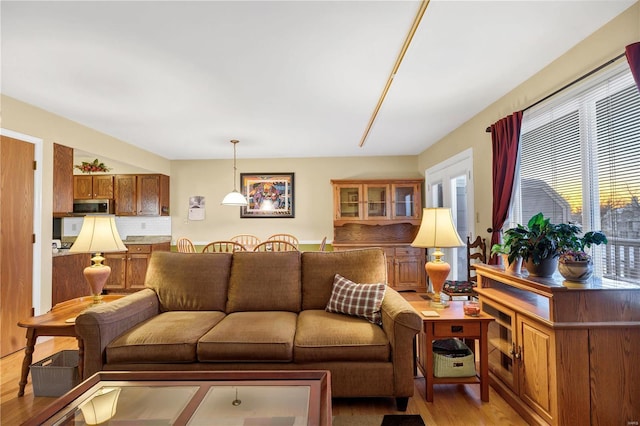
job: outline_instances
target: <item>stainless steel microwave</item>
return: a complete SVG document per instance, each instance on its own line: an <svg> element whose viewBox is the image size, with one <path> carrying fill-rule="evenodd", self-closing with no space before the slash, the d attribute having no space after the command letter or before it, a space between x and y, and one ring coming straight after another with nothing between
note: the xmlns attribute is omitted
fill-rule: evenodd
<svg viewBox="0 0 640 426"><path fill-rule="evenodd" d="M78 215L95 214L114 214L115 210L113 200L107 199L85 199L81 200L74 200L73 207L73 213Z"/></svg>

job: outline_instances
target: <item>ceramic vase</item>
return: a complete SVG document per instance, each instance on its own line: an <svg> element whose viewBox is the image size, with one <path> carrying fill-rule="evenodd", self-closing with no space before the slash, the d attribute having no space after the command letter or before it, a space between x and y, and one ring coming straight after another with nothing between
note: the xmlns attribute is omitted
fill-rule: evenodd
<svg viewBox="0 0 640 426"><path fill-rule="evenodd" d="M557 258L545 258L540 264L536 264L530 259L523 263L528 272L530 276L536 277L547 278L552 276L555 272L557 268L558 260Z"/></svg>
<svg viewBox="0 0 640 426"><path fill-rule="evenodd" d="M568 281L575 282L583 282L588 280L591 276L593 272L593 264L590 260L588 261L565 261L559 262L558 266L558 270L563 277Z"/></svg>

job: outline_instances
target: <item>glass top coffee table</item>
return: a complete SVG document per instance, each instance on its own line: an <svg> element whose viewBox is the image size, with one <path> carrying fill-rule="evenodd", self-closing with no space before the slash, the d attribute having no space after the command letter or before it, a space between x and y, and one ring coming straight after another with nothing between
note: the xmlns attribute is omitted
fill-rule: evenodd
<svg viewBox="0 0 640 426"><path fill-rule="evenodd" d="M326 371L248 371L218 372L146 371L142 372L101 372L97 373L58 399L43 411L27 421L23 425L91 425L95 424L156 426L163 425L275 425L282 426L313 425L331 425L330 373Z"/></svg>

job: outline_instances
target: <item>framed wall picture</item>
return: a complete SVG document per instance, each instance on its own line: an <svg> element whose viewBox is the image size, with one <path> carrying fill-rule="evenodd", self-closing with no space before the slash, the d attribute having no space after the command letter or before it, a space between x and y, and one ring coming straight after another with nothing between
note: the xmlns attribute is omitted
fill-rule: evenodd
<svg viewBox="0 0 640 426"><path fill-rule="evenodd" d="M248 199L248 206L241 208L241 218L294 218L294 173L240 173L241 185L241 193Z"/></svg>

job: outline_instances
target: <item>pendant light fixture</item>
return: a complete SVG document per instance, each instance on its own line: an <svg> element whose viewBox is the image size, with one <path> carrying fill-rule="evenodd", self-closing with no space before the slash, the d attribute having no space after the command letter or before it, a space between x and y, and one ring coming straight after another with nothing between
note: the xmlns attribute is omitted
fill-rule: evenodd
<svg viewBox="0 0 640 426"><path fill-rule="evenodd" d="M236 145L240 142L237 140L232 140L230 141L233 145L234 149L233 165L234 173L233 177L234 187L233 191L227 194L222 201L221 205L234 206L247 206L248 204L247 200L241 193L237 191L236 186Z"/></svg>

